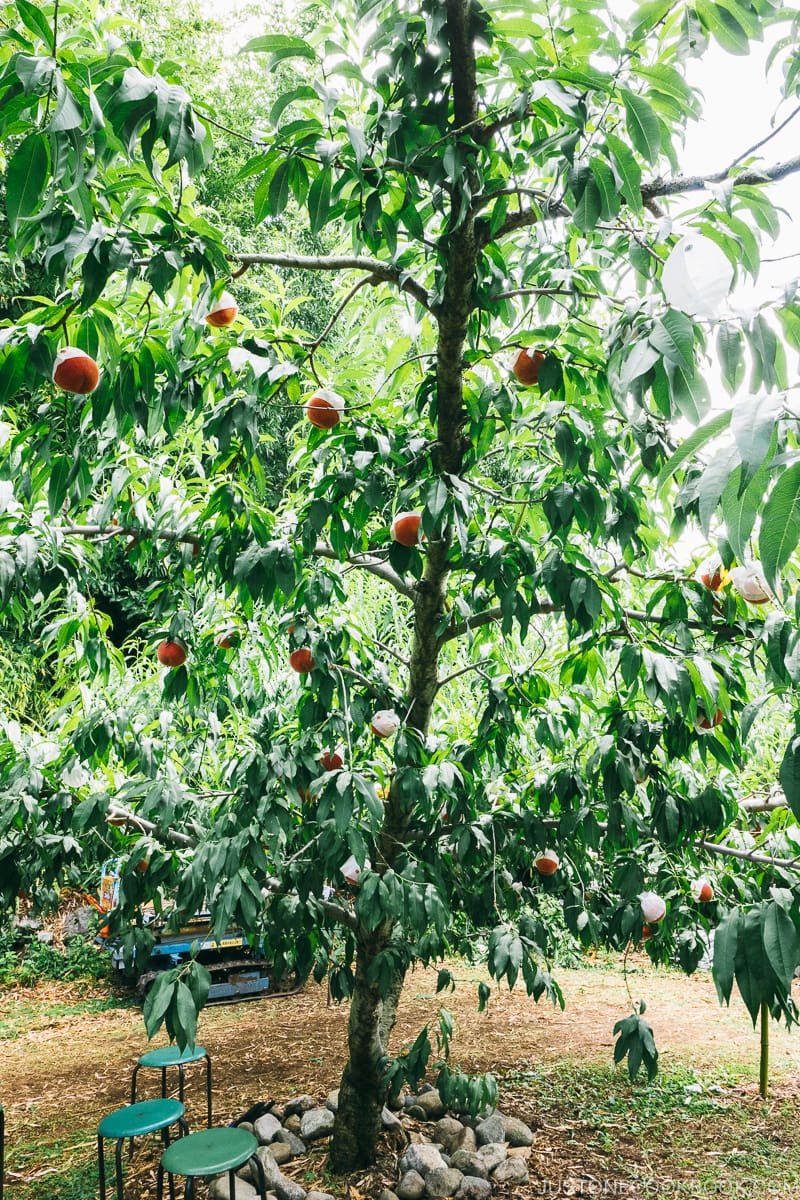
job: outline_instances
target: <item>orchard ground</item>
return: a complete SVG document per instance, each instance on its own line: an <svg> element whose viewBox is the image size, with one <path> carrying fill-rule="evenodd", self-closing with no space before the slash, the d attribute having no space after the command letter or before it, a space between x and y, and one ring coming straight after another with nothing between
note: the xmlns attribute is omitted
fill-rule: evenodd
<svg viewBox="0 0 800 1200"><path fill-rule="evenodd" d="M766 1200L797 1195L800 1190L800 1039L772 1024L770 1095L766 1103L758 1098L758 1038L737 996L729 1009L720 1009L709 973L691 977L653 968L643 959L630 962L628 979L634 999L645 995L661 1054L661 1071L654 1084L629 1084L625 1070L612 1067L613 1023L630 1010L620 963L610 961L557 972L568 1002L564 1013L543 1002L537 1006L521 992L494 991L486 1013L476 1012L477 971L458 963L450 965L458 982L454 993L435 996L436 971L416 971L407 980L396 1043L412 1038L426 1020L434 1027L441 1003L454 1014L457 1032L452 1058L468 1071L493 1070L499 1078L502 1108L529 1122L536 1131L530 1165L534 1185L510 1193L522 1200L540 1196L731 1197ZM127 1101L131 1067L146 1045L139 1007L92 985L58 983L0 992L0 1094L7 1116L7 1200L91 1200L96 1193L95 1132L100 1115ZM213 1059L215 1122L229 1122L258 1100L284 1100L306 1090L322 1098L340 1082L348 1006L327 1006L325 988L309 984L297 995L205 1010L198 1035ZM375 1170L336 1180L327 1173L324 1148L292 1162L286 1170L308 1188L316 1186L350 1200L376 1196L394 1178L402 1147L384 1136ZM129 1166L126 1199L141 1200L155 1196L153 1151L143 1145ZM187 1107L192 1124L202 1119L200 1072L187 1085Z"/></svg>

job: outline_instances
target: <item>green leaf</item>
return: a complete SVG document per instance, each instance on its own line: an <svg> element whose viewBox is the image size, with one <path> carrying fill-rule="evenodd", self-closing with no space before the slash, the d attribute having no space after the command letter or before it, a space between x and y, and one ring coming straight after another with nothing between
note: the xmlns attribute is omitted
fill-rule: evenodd
<svg viewBox="0 0 800 1200"><path fill-rule="evenodd" d="M17 149L8 165L6 180L6 211L12 232L16 232L22 220L35 214L46 186L49 173L49 152L46 138L40 133L31 133Z"/></svg>
<svg viewBox="0 0 800 1200"><path fill-rule="evenodd" d="M731 430L743 462L750 475L760 466L768 452L775 426L784 404L783 397L777 393L769 393L758 396L747 396L734 405L731 418Z"/></svg>
<svg viewBox="0 0 800 1200"><path fill-rule="evenodd" d="M720 324L717 336L717 350L722 367L723 381L729 393L733 394L741 381L744 372L743 359L743 341L741 331L729 323L724 322Z"/></svg>
<svg viewBox="0 0 800 1200"><path fill-rule="evenodd" d="M595 227L601 215L602 207L602 200L600 191L593 175L591 175L585 180L585 185L576 205L574 212L575 223L583 232L589 232Z"/></svg>
<svg viewBox="0 0 800 1200"><path fill-rule="evenodd" d="M795 818L800 820L800 736L794 735L788 744L779 771L779 781L786 797L787 802Z"/></svg>
<svg viewBox="0 0 800 1200"><path fill-rule="evenodd" d="M304 58L312 61L317 58L317 53L310 44L303 39L280 34L273 34L255 38L246 43L239 53L268 53L273 55L273 61L277 62L287 58Z"/></svg>
<svg viewBox="0 0 800 1200"><path fill-rule="evenodd" d="M650 343L661 352L667 361L680 368L689 376L694 375L694 358L693 353L694 341L693 324L689 317L675 309L669 309L655 324L649 336Z"/></svg>
<svg viewBox="0 0 800 1200"><path fill-rule="evenodd" d="M37 6L26 0L16 0L16 6L21 19L30 32L39 37L45 44L50 52L56 53L53 48L54 38L53 31L47 19Z"/></svg>
<svg viewBox="0 0 800 1200"><path fill-rule="evenodd" d="M693 457L698 449L721 433L730 423L731 415L729 411L718 415L693 432L669 458L662 469L657 480L657 489L659 493L677 470Z"/></svg>
<svg viewBox="0 0 800 1200"><path fill-rule="evenodd" d="M695 10L704 27L711 33L725 50L732 54L747 55L750 49L749 39L741 25L726 9L710 0L695 0Z"/></svg>
<svg viewBox="0 0 800 1200"><path fill-rule="evenodd" d="M148 992L143 1007L143 1018L148 1038L152 1038L159 1028L172 1001L174 992L174 972L168 971L157 975Z"/></svg>
<svg viewBox="0 0 800 1200"><path fill-rule="evenodd" d="M660 155L661 137L658 119L649 103L642 97L623 88L622 97L626 112L626 124L634 146L648 162L655 163Z"/></svg>
<svg viewBox="0 0 800 1200"><path fill-rule="evenodd" d="M289 193L290 159L286 159L279 164L270 182L268 190L268 198L270 215L276 216L281 214L285 209L288 202Z"/></svg>
<svg viewBox="0 0 800 1200"><path fill-rule="evenodd" d="M770 902L765 906L762 925L762 934L764 950L770 965L786 994L790 992L795 969L800 961L800 940L791 917L776 902Z"/></svg>
<svg viewBox="0 0 800 1200"><path fill-rule="evenodd" d="M612 220L619 214L620 202L613 173L610 168L602 159L595 157L590 161L590 167L596 183L601 203L601 210L600 215L603 220Z"/></svg>
<svg viewBox="0 0 800 1200"><path fill-rule="evenodd" d="M330 212L331 184L331 168L324 168L312 183L308 193L307 204L311 232L316 235L326 223Z"/></svg>
<svg viewBox="0 0 800 1200"><path fill-rule="evenodd" d="M734 979L738 940L739 916L738 910L730 913L722 920L715 931L714 940L713 965L712 972L720 1003L729 1004Z"/></svg>
<svg viewBox="0 0 800 1200"><path fill-rule="evenodd" d="M642 172L629 147L615 135L609 133L606 137L606 146L610 154L614 165L620 178L620 189L624 198L634 211L638 211L642 208L641 187Z"/></svg>
<svg viewBox="0 0 800 1200"><path fill-rule="evenodd" d="M796 462L783 471L772 489L762 514L759 536L759 555L766 580L774 590L778 590L778 578L800 540L800 462Z"/></svg>

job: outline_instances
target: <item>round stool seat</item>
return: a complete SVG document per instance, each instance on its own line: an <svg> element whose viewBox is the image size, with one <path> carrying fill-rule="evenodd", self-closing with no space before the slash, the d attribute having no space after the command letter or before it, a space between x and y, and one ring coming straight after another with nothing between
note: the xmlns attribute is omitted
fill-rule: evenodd
<svg viewBox="0 0 800 1200"><path fill-rule="evenodd" d="M255 1154L258 1147L257 1139L249 1131L237 1128L222 1127L198 1131L172 1143L164 1151L160 1164L166 1172L188 1176L205 1176L233 1170L242 1165Z"/></svg>
<svg viewBox="0 0 800 1200"><path fill-rule="evenodd" d="M208 1056L204 1047L198 1046L181 1051L176 1045L170 1045L144 1053L138 1060L139 1065L143 1067L160 1069L171 1066L192 1063Z"/></svg>
<svg viewBox="0 0 800 1200"><path fill-rule="evenodd" d="M158 1131L178 1121L184 1116L185 1108L182 1102L169 1099L151 1099L123 1107L105 1116L97 1128L101 1137L111 1139L126 1139Z"/></svg>

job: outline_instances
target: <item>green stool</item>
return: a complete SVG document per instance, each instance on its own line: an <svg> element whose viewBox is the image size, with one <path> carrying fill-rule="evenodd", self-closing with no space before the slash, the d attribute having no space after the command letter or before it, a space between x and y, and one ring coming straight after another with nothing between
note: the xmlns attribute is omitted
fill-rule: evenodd
<svg viewBox="0 0 800 1200"><path fill-rule="evenodd" d="M257 1140L249 1131L234 1127L219 1127L199 1131L170 1144L163 1152L157 1183L157 1200L163 1200L163 1173L168 1175L170 1189L174 1188L173 1175L178 1174L187 1177L185 1200L195 1196L194 1179L228 1173L231 1200L235 1197L235 1170L251 1159L255 1165L259 1183L259 1192L262 1200L267 1200L266 1180L262 1163L256 1153L258 1146Z"/></svg>
<svg viewBox="0 0 800 1200"><path fill-rule="evenodd" d="M170 1045L142 1054L133 1070L131 1085L131 1104L136 1103L137 1076L140 1069L156 1069L161 1071L161 1096L166 1099L167 1089L167 1068L177 1066L179 1075L179 1101L184 1102L185 1066L205 1060L206 1073L207 1123L210 1129L212 1122L212 1086L210 1057L205 1049L199 1046L182 1051L176 1046Z"/></svg>
<svg viewBox="0 0 800 1200"><path fill-rule="evenodd" d="M184 1119L184 1105L178 1101L166 1099L154 1099L123 1107L108 1114L102 1119L98 1127L98 1153L100 1200L106 1200L104 1144L105 1139L116 1140L115 1169L117 1200L123 1200L122 1159L122 1148L125 1140L151 1133L161 1131L165 1146L170 1147L169 1126L178 1123L182 1135L188 1135L188 1127ZM159 1181L163 1172L159 1165ZM171 1183L170 1194L174 1195Z"/></svg>

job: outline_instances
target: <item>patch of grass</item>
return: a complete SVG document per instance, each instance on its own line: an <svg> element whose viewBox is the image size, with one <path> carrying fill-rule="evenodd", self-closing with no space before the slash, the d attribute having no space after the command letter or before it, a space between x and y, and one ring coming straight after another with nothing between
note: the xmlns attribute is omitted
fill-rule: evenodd
<svg viewBox="0 0 800 1200"><path fill-rule="evenodd" d="M138 1007L139 1001L134 997L107 996L91 996L81 1000L59 1001L48 998L40 1000L25 998L0 1008L0 1041L16 1039L24 1033L47 1027L56 1018L96 1014L117 1008Z"/></svg>
<svg viewBox="0 0 800 1200"><path fill-rule="evenodd" d="M631 1084L622 1070L596 1064L584 1066L565 1063L511 1074L501 1081L501 1087L534 1094L535 1104L547 1122L560 1121L574 1139L604 1157L618 1172L643 1182L657 1181L666 1194L697 1196L734 1194L742 1200L759 1200L796 1194L800 1178L800 1145L794 1133L800 1116L800 1103L793 1098L779 1104L760 1101L755 1092L752 1064L722 1063L712 1072L680 1067L662 1071L651 1085L644 1080Z"/></svg>
<svg viewBox="0 0 800 1200"><path fill-rule="evenodd" d="M97 1194L98 1176L94 1136L82 1129L71 1136L48 1143L39 1142L12 1143L7 1146L6 1168L14 1184L13 1194L16 1200L79 1200L87 1200Z"/></svg>

